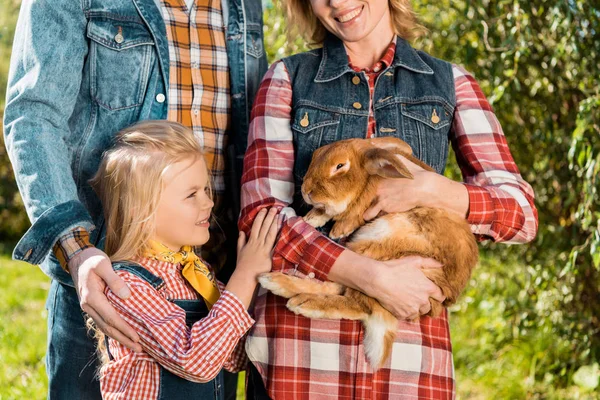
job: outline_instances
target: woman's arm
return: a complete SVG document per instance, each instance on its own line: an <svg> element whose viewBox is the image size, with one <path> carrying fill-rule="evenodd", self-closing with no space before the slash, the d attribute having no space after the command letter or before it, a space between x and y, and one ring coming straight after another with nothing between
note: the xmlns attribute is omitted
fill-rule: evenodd
<svg viewBox="0 0 600 400"><path fill-rule="evenodd" d="M537 211L534 202L534 193L532 188L521 176L518 168L514 161L501 126L480 87L472 75L458 66L453 66L457 104L450 138L469 196L469 211L467 217L474 233L483 238L491 239L498 242L523 243L532 241L536 236L538 224Z"/></svg>
<svg viewBox="0 0 600 400"><path fill-rule="evenodd" d="M207 316L194 324L190 330L185 323L185 311L163 297L153 288L143 280L125 271L117 272L129 284L132 294L128 299L122 299L107 289L107 297L119 313L138 333L143 350L169 371L185 379L196 382L207 382L213 379L224 366L233 369L244 361L239 351L234 352L239 341L254 323L244 306L236 296L227 290L222 291L221 297L214 305Z"/></svg>
<svg viewBox="0 0 600 400"><path fill-rule="evenodd" d="M248 233L256 215L261 209L274 206L280 208L287 217L282 226L279 239L274 251L273 270L296 268L306 275L313 274L317 279L326 280L332 265L344 249L321 234L301 218L296 216L294 210L289 207L293 200L294 188L293 170L295 158L291 125L292 88L287 70L282 62L275 62L267 72L255 97L249 130L248 147L244 161L241 196L242 211L239 222L239 229Z"/></svg>
<svg viewBox="0 0 600 400"><path fill-rule="evenodd" d="M429 297L444 300L438 287L424 276L419 267L439 267L433 260L417 257L408 260L404 259L383 263L359 255L336 244L309 225L290 208L294 192L293 170L295 158L291 125L292 89L288 73L283 62L274 63L265 76L255 99L249 131L248 149L244 161L244 172L242 178L242 211L239 223L240 230L248 231L259 209L273 206L280 207L288 216L282 227L279 239L274 251L273 270L288 270L296 268L304 274L322 280L330 279L362 291L376 298L399 318L408 319L427 311L430 306ZM410 287L412 282L420 283L419 287ZM408 270L406 265L416 267ZM409 273L414 279L407 279Z"/></svg>
<svg viewBox="0 0 600 400"><path fill-rule="evenodd" d="M389 213L406 211L418 206L442 208L462 216L471 224L472 231L482 240L489 239L499 242L526 243L535 237L538 223L533 191L530 185L523 180L511 154L501 127L491 107L474 78L462 68L454 66L454 73L456 92L456 106L450 138L464 182L456 182L434 172L427 171L407 160L403 161L414 175L414 179L387 179L378 187L378 202L365 213L366 220L374 218L382 211Z"/></svg>

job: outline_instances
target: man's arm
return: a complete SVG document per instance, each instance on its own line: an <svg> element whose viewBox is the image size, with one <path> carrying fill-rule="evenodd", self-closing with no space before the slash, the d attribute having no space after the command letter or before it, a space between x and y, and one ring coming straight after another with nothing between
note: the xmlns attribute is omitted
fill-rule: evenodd
<svg viewBox="0 0 600 400"><path fill-rule="evenodd" d="M26 0L22 4L16 30L10 68L4 119L5 142L19 188L29 217L33 224L15 250L15 258L39 265L61 236L78 226L90 231L93 227L91 217L79 200L71 168L72 153L65 140L69 133L68 121L73 111L81 83L83 65L88 49L85 32L87 22L80 3L67 0L46 0L36 1Z"/></svg>
<svg viewBox="0 0 600 400"><path fill-rule="evenodd" d="M60 252L60 244L65 243L64 263L68 264L82 307L96 322L101 330L134 350L141 348L133 343L138 340L137 334L113 310L102 292L107 283L114 292L127 298L128 290L125 284L113 271L108 257L101 251L79 242L70 247L68 236L75 228L89 233L94 226L88 211L79 200L71 166L73 155L66 138L71 134L68 122L72 115L81 85L83 67L88 51L86 32L87 21L79 1L67 0L25 0L22 4L16 30L10 68L4 119L5 142L19 188L32 226L17 245L13 257L34 264L41 264L53 246ZM83 246L80 252L76 246Z"/></svg>

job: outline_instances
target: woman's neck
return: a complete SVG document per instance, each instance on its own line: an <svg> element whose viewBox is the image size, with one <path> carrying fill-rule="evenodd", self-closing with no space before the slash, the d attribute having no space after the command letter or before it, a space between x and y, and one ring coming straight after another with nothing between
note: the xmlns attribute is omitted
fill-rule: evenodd
<svg viewBox="0 0 600 400"><path fill-rule="evenodd" d="M391 26L381 24L384 26L375 28L371 33L361 40L354 42L343 42L350 62L354 67L362 69L371 67L381 59L391 41L394 39L394 33Z"/></svg>

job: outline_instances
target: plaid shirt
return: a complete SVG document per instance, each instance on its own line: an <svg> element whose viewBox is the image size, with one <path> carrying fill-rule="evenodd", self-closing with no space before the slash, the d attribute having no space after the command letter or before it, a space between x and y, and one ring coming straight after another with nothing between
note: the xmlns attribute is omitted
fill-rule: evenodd
<svg viewBox="0 0 600 400"><path fill-rule="evenodd" d="M243 343L244 335L254 322L241 302L221 285L221 296L211 309L207 317L195 323L190 330L185 324L185 311L167 299L201 299L198 294L183 277L181 265L140 258L135 260L153 274L163 279L166 284L157 291L144 280L124 270L116 271L132 290L132 295L126 300L121 299L107 288L106 293L109 300L119 313L139 334L144 352L136 353L109 338L109 350L114 359L102 367L100 374L101 393L104 399L157 399L159 394L161 365L182 378L197 382L211 381L224 368L232 372L239 371L247 363Z"/></svg>
<svg viewBox="0 0 600 400"><path fill-rule="evenodd" d="M177 121L192 129L202 145L212 183L213 199L215 203L213 213L219 221L212 220L210 241L203 247L202 255L218 271L225 265L227 253L224 249L226 238L222 226L236 224L225 217L227 210L223 203L225 190L225 152L230 113L230 92L229 69L225 38L225 26L221 6L221 0L197 0L189 2L189 8L183 0L160 0L163 18L165 22L169 47L170 66L168 100L168 120Z"/></svg>
<svg viewBox="0 0 600 400"><path fill-rule="evenodd" d="M423 398L449 399L454 397L454 373L447 312L438 318L423 317L416 323L400 321L391 357L378 373L373 373L364 356L362 325L353 321L313 320L298 316L286 310L286 299L261 290L255 304L256 324L250 333L246 345L249 358L261 373L271 397L278 399L374 399ZM267 73L256 96L249 134L249 145L245 160L245 171L242 181L242 212L239 223L241 229L248 231L257 212L262 208L277 205L289 216L283 225L273 259L273 270L326 280L331 267L343 249L308 225L289 208L294 190L293 166L294 162L293 136L290 125L292 90L289 75L283 63L277 61ZM521 177L508 148L503 132L490 106L474 78L460 67L453 66L457 102L450 137L469 194L470 208L468 220L474 233L481 239L518 243L531 241L537 232L537 216L532 188Z"/></svg>

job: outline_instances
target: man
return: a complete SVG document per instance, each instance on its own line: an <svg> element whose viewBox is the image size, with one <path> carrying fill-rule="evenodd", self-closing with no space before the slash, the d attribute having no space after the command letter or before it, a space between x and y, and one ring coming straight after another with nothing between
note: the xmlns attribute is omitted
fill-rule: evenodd
<svg viewBox="0 0 600 400"><path fill-rule="evenodd" d="M91 316L101 330L134 350L141 350L138 336L111 308L103 294L106 285L125 299L130 290L112 270L110 261L103 252L103 216L99 201L87 182L97 169L102 153L110 146L113 133L140 120L153 119L175 120L192 128L203 145L214 184L216 224L224 228L212 233L214 244L231 257L227 259L206 256L217 267L224 266L225 275L234 264L235 243L230 246L222 237L235 231L236 204L230 200L238 198L241 163L246 146L249 111L260 80L266 69L262 32L262 13L260 0L37 0L25 0L22 5L16 31L7 92L4 127L5 141L15 174L32 226L16 246L13 257L40 266L53 279L48 299L48 338L47 369L49 380L49 398L100 399L99 386L94 376L97 366L94 343L87 335L81 308Z"/></svg>

